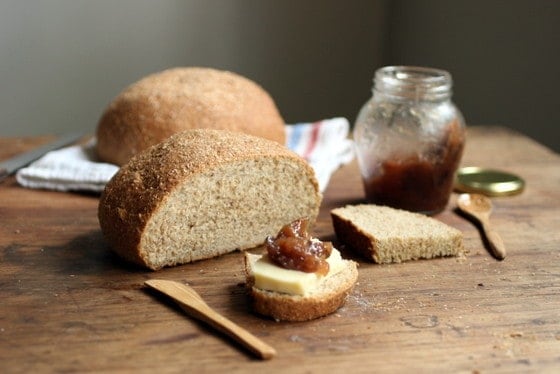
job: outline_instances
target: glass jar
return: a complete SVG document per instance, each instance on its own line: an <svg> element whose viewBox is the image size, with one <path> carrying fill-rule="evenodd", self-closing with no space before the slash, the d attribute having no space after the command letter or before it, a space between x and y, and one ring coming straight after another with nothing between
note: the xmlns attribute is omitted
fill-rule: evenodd
<svg viewBox="0 0 560 374"><path fill-rule="evenodd" d="M452 90L452 78L448 72L434 68L399 66L388 66L375 71L373 97L360 109L353 131L356 152L367 200L372 203L428 214L438 213L446 207L453 187L454 176L461 160L465 139L465 125L463 117L458 108L451 102Z"/></svg>

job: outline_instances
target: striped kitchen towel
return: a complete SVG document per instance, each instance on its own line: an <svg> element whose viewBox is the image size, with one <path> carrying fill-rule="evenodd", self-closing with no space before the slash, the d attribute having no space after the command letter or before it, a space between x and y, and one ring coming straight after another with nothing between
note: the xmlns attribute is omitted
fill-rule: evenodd
<svg viewBox="0 0 560 374"><path fill-rule="evenodd" d="M291 149L307 160L314 169L322 192L325 190L333 172L341 166L351 161L354 157L353 146L352 142L349 138L349 123L346 118L339 117L311 123L300 123L286 126L287 147Z"/></svg>
<svg viewBox="0 0 560 374"><path fill-rule="evenodd" d="M19 170L16 175L17 182L24 187L62 191L80 191L101 192L106 184L117 171L118 167L114 165L100 162L95 157L95 139L83 145L76 145L49 152L44 156L27 167ZM299 123L291 125L286 125L287 146L308 161L315 171L321 191L325 190L333 172L342 165L351 161L354 156L352 142L348 137L349 133L349 122L344 118L339 117L310 123Z"/></svg>

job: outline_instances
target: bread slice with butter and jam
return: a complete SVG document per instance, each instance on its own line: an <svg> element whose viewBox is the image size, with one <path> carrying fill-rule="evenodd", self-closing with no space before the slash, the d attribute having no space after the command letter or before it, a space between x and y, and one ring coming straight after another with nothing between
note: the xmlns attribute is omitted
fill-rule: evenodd
<svg viewBox="0 0 560 374"><path fill-rule="evenodd" d="M340 252L329 243L312 238L306 233L301 237L276 246L282 248L279 261L272 248L288 227L303 223L305 227L300 233L306 231L307 223L303 220L297 220L283 228L275 239L268 238L263 246L264 254L245 253L245 270L247 278L247 285L251 299L253 309L256 313L274 318L279 321L305 321L315 319L332 313L339 309L345 302L348 295L356 284L358 276L357 263L351 260L342 259ZM286 247L294 246L298 250L306 251L305 257L315 264L309 267L301 263L302 259L301 253L287 255L299 260L292 261L283 256L286 252ZM326 247L328 248L322 259L318 259L321 255L316 254ZM321 263L316 267L317 260ZM302 268L307 271L298 270Z"/></svg>

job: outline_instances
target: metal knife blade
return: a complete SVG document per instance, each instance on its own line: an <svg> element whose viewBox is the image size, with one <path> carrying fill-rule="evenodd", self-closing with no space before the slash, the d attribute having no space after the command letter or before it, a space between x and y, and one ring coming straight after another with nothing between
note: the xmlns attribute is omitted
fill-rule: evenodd
<svg viewBox="0 0 560 374"><path fill-rule="evenodd" d="M4 161L0 162L0 181L25 166L39 158L48 152L62 147L72 143L84 136L84 132L73 132L62 135L55 141L16 156Z"/></svg>

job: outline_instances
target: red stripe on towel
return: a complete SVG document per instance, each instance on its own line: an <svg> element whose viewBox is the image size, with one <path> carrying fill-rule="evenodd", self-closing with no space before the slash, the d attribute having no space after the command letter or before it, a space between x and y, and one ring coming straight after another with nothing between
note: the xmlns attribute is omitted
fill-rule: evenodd
<svg viewBox="0 0 560 374"><path fill-rule="evenodd" d="M308 159L313 151L317 143L318 137L319 139L319 134L322 121L317 121L319 122L314 122L312 125L312 129L307 147L303 153L303 158Z"/></svg>

